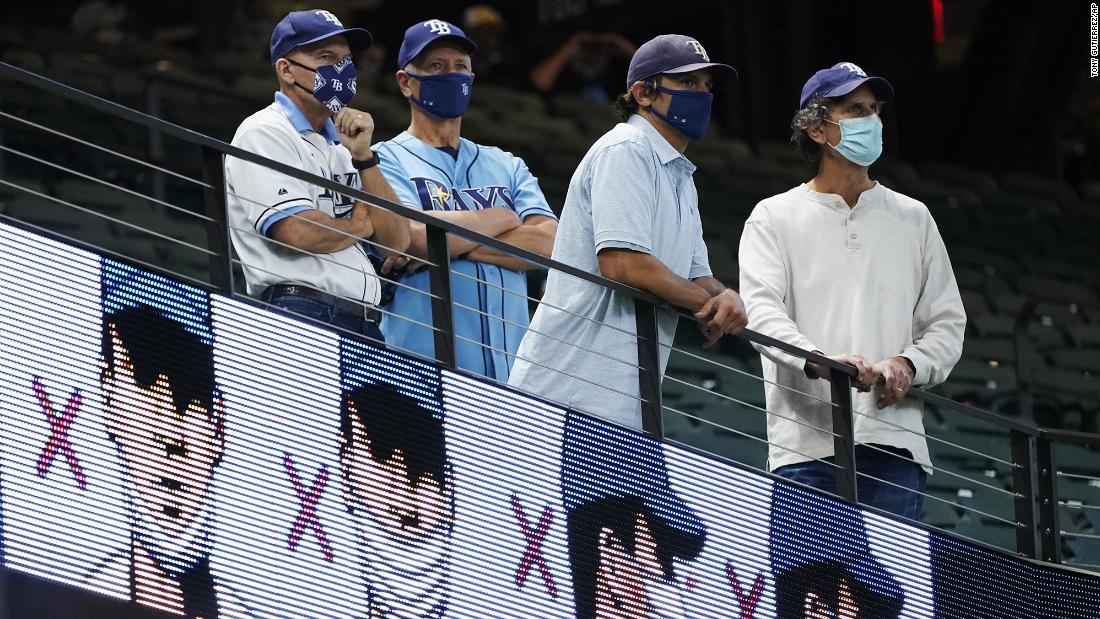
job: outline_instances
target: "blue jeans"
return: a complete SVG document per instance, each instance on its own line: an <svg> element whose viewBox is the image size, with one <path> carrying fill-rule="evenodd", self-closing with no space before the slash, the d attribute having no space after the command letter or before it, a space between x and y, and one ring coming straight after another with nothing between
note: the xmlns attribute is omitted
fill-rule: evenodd
<svg viewBox="0 0 1100 619"><path fill-rule="evenodd" d="M859 502L910 519L920 519L927 474L921 466L912 461L912 456L908 450L882 445L855 445L855 454L857 477L857 489ZM836 493L835 468L826 463L835 461L832 456L822 460L817 460L778 467L773 474L831 493Z"/></svg>
<svg viewBox="0 0 1100 619"><path fill-rule="evenodd" d="M310 298L290 295L273 296L270 303L298 316L310 320L329 324L339 329L369 338L372 342L380 345L384 343L384 338L377 323L366 321L360 316L340 311L329 305Z"/></svg>

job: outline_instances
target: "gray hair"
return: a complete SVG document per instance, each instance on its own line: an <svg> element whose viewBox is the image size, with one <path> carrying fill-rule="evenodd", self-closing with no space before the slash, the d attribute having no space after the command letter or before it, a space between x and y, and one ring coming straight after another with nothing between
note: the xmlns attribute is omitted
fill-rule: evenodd
<svg viewBox="0 0 1100 619"><path fill-rule="evenodd" d="M791 122L791 143L797 147L811 172L817 173L822 155L820 145L812 140L807 134L807 130L821 126L827 119L829 100L819 95L815 95L804 107L796 112Z"/></svg>

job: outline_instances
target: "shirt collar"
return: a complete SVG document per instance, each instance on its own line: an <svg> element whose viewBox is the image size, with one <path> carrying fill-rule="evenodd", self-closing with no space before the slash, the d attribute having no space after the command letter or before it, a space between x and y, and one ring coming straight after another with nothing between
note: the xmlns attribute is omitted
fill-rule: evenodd
<svg viewBox="0 0 1100 619"><path fill-rule="evenodd" d="M832 193L826 193L818 192L810 188L808 183L803 183L799 188L806 197L815 202L838 209L848 210L848 205L840 195ZM873 181L874 185L859 196L866 204L877 199L881 191L882 185L877 181Z"/></svg>
<svg viewBox="0 0 1100 619"><path fill-rule="evenodd" d="M641 130L648 140L656 152L658 158L663 165L667 165L671 162L677 159L682 159L689 169L694 172L695 166L685 156L674 148L657 130L648 120L638 114L633 114L627 121L628 124Z"/></svg>
<svg viewBox="0 0 1100 619"><path fill-rule="evenodd" d="M289 119L292 125L299 133L314 132L314 129L298 106L287 96L281 92L275 92L275 102ZM320 134L331 144L339 144L339 137L332 119L327 118Z"/></svg>

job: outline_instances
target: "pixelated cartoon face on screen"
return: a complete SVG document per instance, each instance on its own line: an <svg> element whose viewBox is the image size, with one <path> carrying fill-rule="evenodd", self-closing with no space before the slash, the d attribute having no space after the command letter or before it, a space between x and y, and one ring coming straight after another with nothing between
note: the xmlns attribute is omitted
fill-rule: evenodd
<svg viewBox="0 0 1100 619"><path fill-rule="evenodd" d="M392 386L378 383L367 383L347 394L343 403L341 464L345 474L349 508L364 507L391 535L412 542L451 523L451 504L442 421L412 397L402 393Z"/></svg>
<svg viewBox="0 0 1100 619"><path fill-rule="evenodd" d="M828 500L819 495L780 481L773 486L769 535L772 570L775 581L777 616L816 619L824 617L892 619L900 616L906 598L899 584L874 557L870 549L863 516L856 507Z"/></svg>
<svg viewBox="0 0 1100 619"><path fill-rule="evenodd" d="M102 384L105 429L117 445L134 505L137 538L148 546L193 529L201 514L211 512L209 491L214 469L224 450L224 407L215 381L213 343L209 297L205 292L105 258L102 263Z"/></svg>
<svg viewBox="0 0 1100 619"><path fill-rule="evenodd" d="M563 503L567 511L567 538L577 619L620 619L640 617L681 617L685 615L674 562L694 559L702 551L707 530L694 512L672 491L661 445L656 440L571 412L567 417L563 439L562 470Z"/></svg>
<svg viewBox="0 0 1100 619"><path fill-rule="evenodd" d="M214 386L212 349L177 322L145 305L118 310L104 317L103 342L104 368L102 382L105 406L104 415L107 430L117 443L135 492L135 499L147 507L155 520L167 533L178 533L194 520L204 505L215 466L223 451L222 404Z"/></svg>
<svg viewBox="0 0 1100 619"><path fill-rule="evenodd" d="M656 584L674 577L671 566L671 556L667 556L667 547L658 544L651 522L660 518L646 508L641 497L612 497L584 504L570 514L569 530L574 556L583 561L590 562L590 566L574 573L587 573L581 581L589 591L589 598L585 604L597 619L648 617L656 602L654 589Z"/></svg>
<svg viewBox="0 0 1100 619"><path fill-rule="evenodd" d="M454 497L452 473L447 456L441 400L441 380L437 369L401 359L389 352L357 342L341 339L341 375L342 385L340 466L344 483L344 498L358 537L360 564L370 606L370 617L440 617L445 613L450 597L450 568L451 536L454 524Z"/></svg>

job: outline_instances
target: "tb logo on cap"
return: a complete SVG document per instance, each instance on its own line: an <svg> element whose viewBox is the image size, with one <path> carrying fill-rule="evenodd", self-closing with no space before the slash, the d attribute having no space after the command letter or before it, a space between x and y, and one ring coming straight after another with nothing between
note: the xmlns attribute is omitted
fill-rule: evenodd
<svg viewBox="0 0 1100 619"><path fill-rule="evenodd" d="M423 25L430 28L430 33L441 35L451 34L450 26L448 23L438 19L433 19L423 23Z"/></svg>
<svg viewBox="0 0 1100 619"><path fill-rule="evenodd" d="M316 10L315 13L319 16L325 20L334 24L339 28L343 28L342 24L336 16L332 13L328 11L324 10Z"/></svg>
<svg viewBox="0 0 1100 619"><path fill-rule="evenodd" d="M705 62L710 62L709 57L703 47L698 41L694 40L690 40L686 43L693 48L694 53L698 54L703 58Z"/></svg>
<svg viewBox="0 0 1100 619"><path fill-rule="evenodd" d="M866 73L858 66L853 63L847 62L837 64L837 68L844 68L851 72L856 74L862 77L866 77Z"/></svg>

